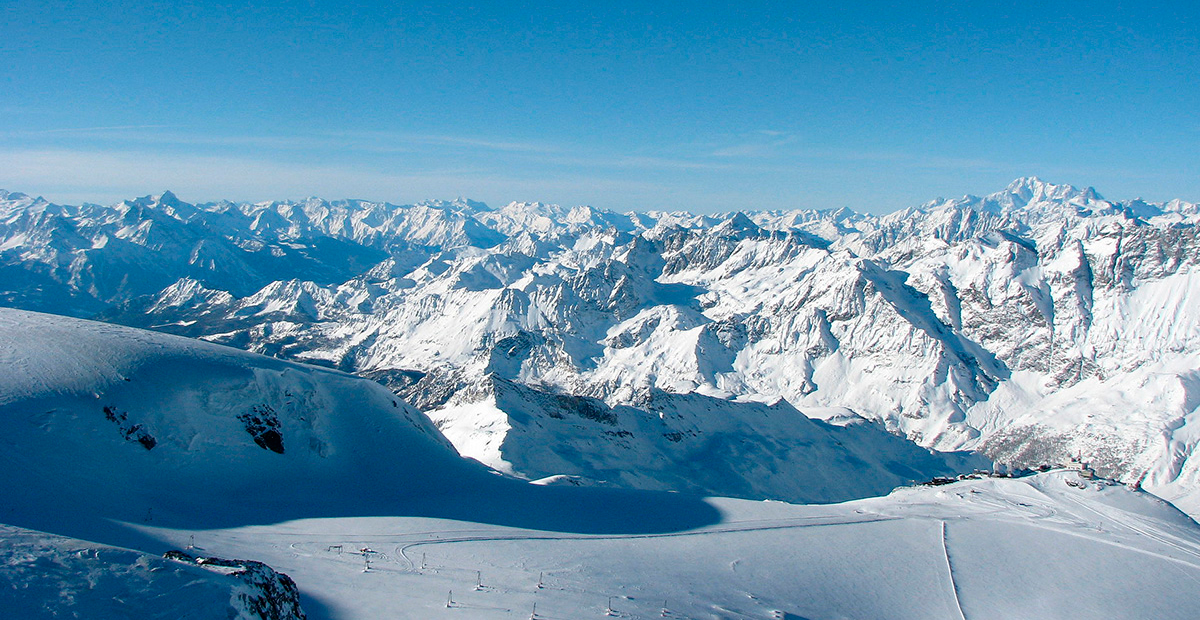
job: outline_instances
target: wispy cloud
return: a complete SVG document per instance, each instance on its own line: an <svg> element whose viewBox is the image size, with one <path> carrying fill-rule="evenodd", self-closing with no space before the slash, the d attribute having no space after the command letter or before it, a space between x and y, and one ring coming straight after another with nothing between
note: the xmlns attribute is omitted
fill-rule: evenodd
<svg viewBox="0 0 1200 620"><path fill-rule="evenodd" d="M730 170L731 166L691 160L646 156L630 156L623 158L611 160L611 165L622 167L680 170Z"/></svg>
<svg viewBox="0 0 1200 620"><path fill-rule="evenodd" d="M240 157L205 155L165 155L157 152L64 150L45 149L0 151L0 165L6 185L47 193L87 191L102 195L128 197L132 194L170 189L203 199L217 198L256 199L272 197L303 197L306 193L338 196L395 196L407 180L399 175L371 171L350 167L284 163Z"/></svg>
<svg viewBox="0 0 1200 620"><path fill-rule="evenodd" d="M34 148L46 145L62 145L65 139L112 147L116 150L133 145L153 145L186 147L245 148L304 149L331 148L339 143L331 136L232 135L192 132L178 126L162 125L122 125L78 128L62 128L38 130L0 132L0 138Z"/></svg>
<svg viewBox="0 0 1200 620"><path fill-rule="evenodd" d="M1037 163L1000 163L984 157L961 157L950 154L831 147L808 144L795 134L767 129L726 138L723 144L645 146L631 153L597 149L589 145L543 143L478 136L390 132L320 133L305 135L202 135L183 128L150 125L49 129L32 136L0 133L0 188L44 194L52 200L105 202L170 189L191 200L262 200L317 195L329 198L353 197L398 202L465 196L491 203L527 200L593 205L621 210L647 208L707 210L761 206L770 208L847 206L867 210L915 205L950 190L989 191L996 179L1007 180L1033 172L1051 174L1051 169ZM858 199L846 195L846 187L856 188ZM1057 175L1066 178L1096 178L1091 175Z"/></svg>
<svg viewBox="0 0 1200 620"><path fill-rule="evenodd" d="M644 155L614 155L584 152L586 153L555 155L535 158L537 162L563 167L586 169L655 170L671 170L676 171L729 170L733 168L729 164L700 161L691 159L663 157Z"/></svg>
<svg viewBox="0 0 1200 620"><path fill-rule="evenodd" d="M765 157L773 154L775 147L772 145L754 143L752 144L740 144L723 147L710 152L708 156L726 158L751 157Z"/></svg>
<svg viewBox="0 0 1200 620"><path fill-rule="evenodd" d="M528 153L554 153L563 151L561 147L544 143L494 140L473 137L453 136L418 136L402 136L398 139L414 143L478 148L496 151Z"/></svg>
<svg viewBox="0 0 1200 620"><path fill-rule="evenodd" d="M565 147L547 143L478 136L435 135L380 131L327 132L285 135L277 134L222 134L192 131L186 127L163 125L114 125L110 126L9 131L0 133L0 138L19 140L36 146L41 138L59 144L65 139L109 142L114 145L171 145L183 147L194 146L230 148L308 150L347 150L371 153L390 153L413 152L435 148L468 151L487 151L529 154L551 154L563 152Z"/></svg>
<svg viewBox="0 0 1200 620"><path fill-rule="evenodd" d="M113 132L120 132L153 129L161 129L169 127L168 125L121 125L119 126L112 126L48 129L18 132L12 132L8 135L38 136L41 135L83 135Z"/></svg>
<svg viewBox="0 0 1200 620"><path fill-rule="evenodd" d="M798 143L800 139L797 135L787 132L772 130L758 130L742 137L735 142L711 150L707 153L710 157L727 158L758 158L771 157L780 155L782 150L791 145Z"/></svg>
<svg viewBox="0 0 1200 620"><path fill-rule="evenodd" d="M90 152L171 151L172 156L237 155L254 159L272 158L271 152L291 152L301 159L324 157L327 153L359 154L365 157L384 156L409 156L393 164L427 165L442 159L493 166L498 160L488 158L500 153L528 163L564 168L663 171L704 171L729 170L736 167L736 162L715 160L701 152L678 156L653 151L633 154L598 151L586 145L572 145L468 135L420 134L386 131L329 132L292 135L216 134L189 131L186 127L159 125L114 125L107 126L0 132L0 141L28 151Z"/></svg>
<svg viewBox="0 0 1200 620"><path fill-rule="evenodd" d="M1014 166L983 158L961 157L932 153L831 146L812 144L796 133L769 129L762 129L726 139L724 144L710 145L700 151L704 160L726 162L731 168L753 170L765 173L777 173L795 170L798 166L884 164L896 169L975 170L993 170L1010 169Z"/></svg>
<svg viewBox="0 0 1200 620"><path fill-rule="evenodd" d="M188 200L203 202L222 198L251 201L316 196L331 198L351 197L398 202L412 202L428 198L466 196L492 202L519 200L548 200L574 204L603 200L606 196L648 196L668 193L661 184L604 176L568 173L555 176L514 174L467 167L419 170L385 171L368 167L331 164L300 164L225 155L172 155L143 151L98 151L58 149L0 150L0 188L44 194L51 200L70 202L108 202L169 189Z"/></svg>

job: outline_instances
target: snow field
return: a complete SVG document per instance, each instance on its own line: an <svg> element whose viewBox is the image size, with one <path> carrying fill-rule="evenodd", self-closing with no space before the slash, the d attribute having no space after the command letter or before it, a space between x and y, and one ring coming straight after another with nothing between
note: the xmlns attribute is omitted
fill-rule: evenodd
<svg viewBox="0 0 1200 620"><path fill-rule="evenodd" d="M823 506L534 484L462 460L427 420L377 384L332 370L318 369L170 336L67 318L0 309L0 520L21 528L0 544L0 579L18 587L0 593L0 617L51 617L30 601L75 595L80 616L99 618L225 616L229 591L195 588L157 555L194 544L207 555L266 562L295 580L313 620L354 620L360 618L578 619L603 617L721 619L1191 618L1200 606L1200 526L1162 500L1111 482L1058 471L1021 479L973 479L940 486L902 487L886 496ZM111 604L128 593L155 603L154 613L127 613ZM53 542L51 534L81 541Z"/></svg>
<svg viewBox="0 0 1200 620"><path fill-rule="evenodd" d="M255 554L297 579L303 590L331 618L529 618L536 603L537 619L608 618L913 618L1189 618L1200 596L1194 586L1200 578L1200 529L1184 515L1148 495L1062 471L1024 479L981 479L937 487L903 488L886 497L818 507L721 499L709 500L723 512L722 523L687 531L642 535L587 536L498 527L438 519L386 518L323 519L196 533L209 550L235 555ZM183 542L184 532L146 529L153 537ZM374 550L366 573L361 548Z"/></svg>

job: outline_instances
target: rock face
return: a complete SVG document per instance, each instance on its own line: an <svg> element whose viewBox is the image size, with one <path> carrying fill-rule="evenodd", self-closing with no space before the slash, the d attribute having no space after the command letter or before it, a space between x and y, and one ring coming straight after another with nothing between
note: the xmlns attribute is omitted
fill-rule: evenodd
<svg viewBox="0 0 1200 620"><path fill-rule="evenodd" d="M265 620L307 620L300 606L299 591L293 580L285 574L277 572L264 563L247 560L230 560L213 557L195 557L181 551L168 551L163 557L178 562L196 565L213 572L235 578L243 584L233 596L234 607L247 617Z"/></svg>
<svg viewBox="0 0 1200 620"><path fill-rule="evenodd" d="M1200 207L1182 202L1107 201L1093 190L1021 178L997 194L937 201L878 218L849 212L779 211L709 216L657 213L620 214L518 202L496 210L468 201L401 206L357 201L189 205L168 194L110 206L63 207L18 194L4 194L0 206L0 265L5 303L146 326L377 377L451 428L461 451L486 461L519 464L513 441L484 442L522 427L508 413L471 432L445 412L492 400L485 376L544 394L592 399L604 412L627 406L654 415L640 400L653 391L768 403L782 399L806 415L836 422L863 418L925 446L945 450L977 447L1001 462L1024 466L1082 457L1103 473L1143 485L1187 507L1200 483L1200 466L1188 459L1196 446L1200 356ZM567 430L552 403L539 413L543 441L552 443Z"/></svg>

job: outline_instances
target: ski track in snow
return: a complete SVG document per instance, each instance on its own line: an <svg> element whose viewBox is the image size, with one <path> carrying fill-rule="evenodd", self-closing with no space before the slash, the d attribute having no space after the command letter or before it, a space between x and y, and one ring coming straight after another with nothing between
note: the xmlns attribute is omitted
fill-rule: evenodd
<svg viewBox="0 0 1200 620"><path fill-rule="evenodd" d="M569 541L579 543L624 540L707 537L716 535L854 525L919 518L915 516L874 514L867 509L851 515L836 516L826 515L782 519L733 521L695 531L632 535L552 535L522 532L496 534L485 530L441 529L407 533L402 538L420 537L420 540L396 541L396 536L324 533L320 536L294 534L309 539L302 543L292 542L290 547L297 555L316 556L331 543L347 540L387 542L394 552L375 554L379 560L402 566L403 571L421 573L426 571L438 574L460 572L464 575L475 575L475 570L450 566L419 567L411 552L423 547L500 542L541 541ZM1200 582L1200 563L1114 540L1104 532L1098 531L1087 520L1067 515L1051 506L1052 499L1037 488L1025 488L1046 497L1045 503L1032 504L1030 498L975 496L968 492L954 494L959 498L967 501L970 509L962 514L938 519L936 548L943 561L953 604L960 620L968 620L961 601L963 595L955 577L948 530L950 522L999 518L1024 526L1079 538L1163 560L1197 572L1184 571L1192 581ZM1127 518L1118 518L1113 513L1083 502L1066 493L1059 493L1056 498L1067 499L1070 505L1108 519L1136 534L1168 546L1200 562L1200 543L1191 548L1172 542L1146 528L1138 527ZM740 612L724 610L732 616L743 617Z"/></svg>
<svg viewBox="0 0 1200 620"><path fill-rule="evenodd" d="M939 535L942 553L945 561L949 583L955 607L957 610L961 620L967 620L962 608L959 589L954 577L954 572L948 548L946 530L946 520L939 520Z"/></svg>
<svg viewBox="0 0 1200 620"><path fill-rule="evenodd" d="M405 534L405 536L426 536L421 540L403 543L395 547L393 557L401 558L410 571L417 567L408 554L409 550L424 546L488 542L535 541L603 541L693 537L735 533L755 532L858 524L900 520L905 517L883 515L865 516L860 518L812 517L797 517L779 520L731 521L724 526L691 531L666 533L602 535L550 535L529 533L462 535L472 530L447 529ZM290 547L299 554L310 556L318 555L316 551L305 548L314 545L321 547L349 539L365 541L367 537L346 533L342 534L323 534L321 541L308 541L304 543L291 543ZM376 535L368 538L383 540L395 539L394 536ZM278 534L283 537L296 536L313 537L305 534ZM480 532L489 532L489 530L474 530Z"/></svg>
<svg viewBox="0 0 1200 620"><path fill-rule="evenodd" d="M435 564L422 568L413 552L426 547L521 542L568 542L582 546L592 542L697 537L706 541L724 534L798 530L826 527L849 527L878 522L921 521L922 505L914 505L918 511L912 515L872 513L871 503L878 500L867 500L868 504L851 514L825 515L772 519L736 520L694 531L638 535L552 535L530 532L493 532L477 529L429 529L397 536L323 532L319 535L298 533L284 536L306 538L304 542L292 542L288 547L298 556L321 556L330 544L345 544L349 541L387 543L392 553L374 553L377 563L371 569L385 571L390 564L405 573L451 575L459 573L462 579L473 579L477 570L462 566ZM1113 530L1097 531L1091 523L1045 505L1032 505L1027 498L975 496L968 490L952 495L965 503L959 514L948 514L938 519L933 546L943 565L953 610L959 620L968 620L962 604L963 592L956 578L949 530L955 521L983 522L996 519L1057 534L1086 540L1168 562L1183 570L1189 580L1200 584L1200 545L1193 551L1182 545L1170 546L1193 561L1113 539ZM1075 498L1068 493L1055 493L1055 499L1069 498L1068 505L1072 508L1086 509L1120 523L1135 538L1170 544L1147 528L1135 526L1128 517L1117 519L1107 510ZM722 608L717 612L723 617L760 618L742 611ZM604 590L574 587L563 590L599 597L604 595ZM495 610L511 608L456 603L456 607ZM1025 486L1021 490L1045 494L1041 490ZM941 508L940 512L955 512L952 504ZM538 618L552 618L552 614L539 614ZM624 617L645 617L627 613ZM1046 495L1047 503L1056 501ZM487 592L495 587L484 585Z"/></svg>
<svg viewBox="0 0 1200 620"><path fill-rule="evenodd" d="M1118 516L1118 513L1086 504L1068 494L1063 494L1062 497L1075 506L1098 516L1102 520L1097 525L1097 529L1102 529L1106 519L1108 524L1115 524L1160 543L1165 546L1172 548L1192 557L1200 557L1200 544L1196 543L1185 546L1186 542L1173 540L1162 534L1153 532L1146 528L1140 527L1128 518ZM1200 565L1192 564L1164 554L1162 557L1200 569Z"/></svg>

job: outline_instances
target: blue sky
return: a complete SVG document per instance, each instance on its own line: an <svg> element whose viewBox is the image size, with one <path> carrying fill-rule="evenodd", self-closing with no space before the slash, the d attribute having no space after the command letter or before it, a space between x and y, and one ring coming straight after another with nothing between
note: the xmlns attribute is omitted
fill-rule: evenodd
<svg viewBox="0 0 1200 620"><path fill-rule="evenodd" d="M1200 199L1200 5L1196 3L870 3L820 8L794 3L599 3L593 7L531 2L436 6L389 3L265 2L249 8L214 2L0 2L0 186L64 202L109 201L171 189L187 200L356 197L401 202L462 196L494 203L533 200L619 209L849 208L882 213L941 197L995 191L1017 176L1036 175L1055 182L1092 185L1109 198Z"/></svg>

